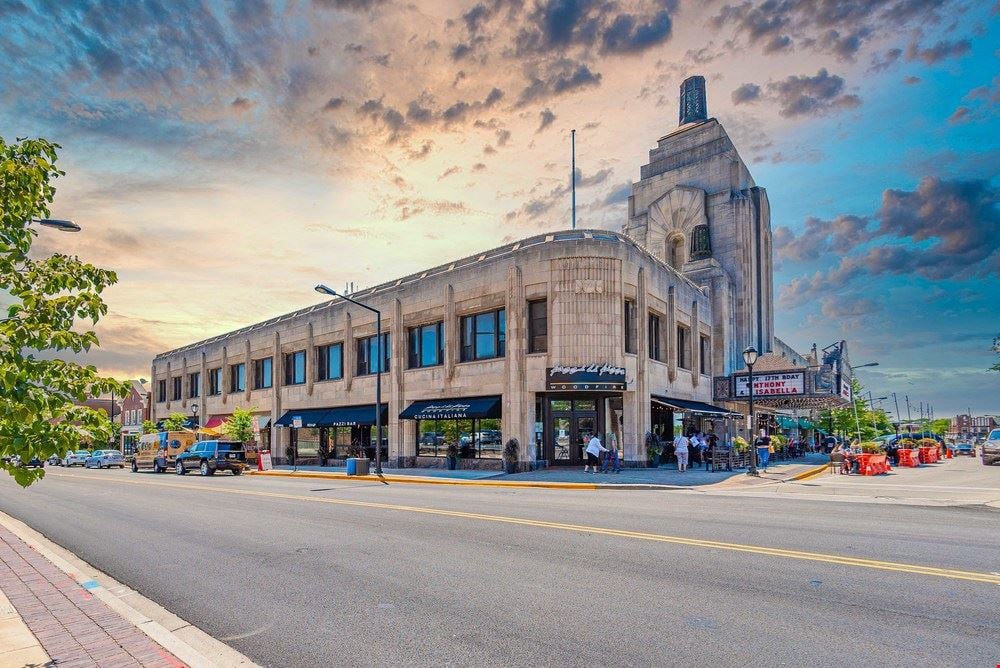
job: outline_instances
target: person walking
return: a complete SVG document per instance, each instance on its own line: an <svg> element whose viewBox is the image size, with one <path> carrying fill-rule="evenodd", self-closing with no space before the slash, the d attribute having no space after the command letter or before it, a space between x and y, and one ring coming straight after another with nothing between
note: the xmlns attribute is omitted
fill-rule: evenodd
<svg viewBox="0 0 1000 668"><path fill-rule="evenodd" d="M673 443L677 460L678 471L683 472L687 470L690 439L682 433L674 440L674 443Z"/></svg>
<svg viewBox="0 0 1000 668"><path fill-rule="evenodd" d="M616 474L620 473L620 461L616 442L613 435L609 441L609 446L603 460L602 473L607 473L612 472Z"/></svg>
<svg viewBox="0 0 1000 668"><path fill-rule="evenodd" d="M600 463L600 457L601 453L607 452L607 448L604 448L596 434L594 434L590 440L586 448L587 463L584 470L585 472L589 472L591 465L593 468L592 473L597 474Z"/></svg>
<svg viewBox="0 0 1000 668"><path fill-rule="evenodd" d="M766 474L769 461L769 457L771 445L771 439L767 434L765 429L761 429L760 434L756 439L754 444L756 448L758 457L758 467L762 469Z"/></svg>

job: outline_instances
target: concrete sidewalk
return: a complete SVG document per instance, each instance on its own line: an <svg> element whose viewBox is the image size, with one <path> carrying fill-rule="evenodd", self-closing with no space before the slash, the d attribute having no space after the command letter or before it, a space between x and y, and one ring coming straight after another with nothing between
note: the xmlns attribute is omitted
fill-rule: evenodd
<svg viewBox="0 0 1000 668"><path fill-rule="evenodd" d="M584 472L581 467L555 467L508 475L497 472L410 468L404 469L385 469L382 478L373 475L348 477L342 467L300 467L296 472L287 467L264 472L250 472L255 475L294 478L336 479L363 482L380 481L390 483L501 487L592 490L599 489L677 489L711 486L753 486L797 479L816 473L828 464L828 455L810 454L803 457L771 466L768 473L755 478L747 476L745 469L715 472L692 468L685 472L679 472L674 465L651 469L623 469L620 473L594 474Z"/></svg>

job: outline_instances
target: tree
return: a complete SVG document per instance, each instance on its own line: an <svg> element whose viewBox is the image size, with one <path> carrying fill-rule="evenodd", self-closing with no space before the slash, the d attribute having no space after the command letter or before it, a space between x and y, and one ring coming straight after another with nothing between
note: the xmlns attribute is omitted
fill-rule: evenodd
<svg viewBox="0 0 1000 668"><path fill-rule="evenodd" d="M240 407L236 407L231 415L222 426L222 430L229 439L243 443L247 443L253 439L253 424L254 416L249 410Z"/></svg>
<svg viewBox="0 0 1000 668"><path fill-rule="evenodd" d="M29 256L36 233L31 221L48 217L55 192L53 181L64 174L56 168L58 146L43 139L19 139L11 145L0 138L0 293L9 304L0 322L0 457L19 455L23 462L35 457L43 460L79 447L80 442L106 443L112 434L107 417L81 403L85 400L113 392L121 396L129 390L127 384L99 376L95 366L78 364L58 357L85 352L100 344L91 328L108 312L100 293L118 280L115 273L60 253L39 260ZM0 458L0 467L10 473L21 486L27 486L44 476L43 470L15 467ZM57 359L40 359L40 352Z"/></svg>
<svg viewBox="0 0 1000 668"><path fill-rule="evenodd" d="M888 432L892 432L894 428L889 417L883 409L872 411L864 396L866 392L864 387L857 378L852 378L853 405L849 404L843 408L827 409L820 412L819 426L824 429L829 429L832 416L833 431L845 434L852 438L857 438L860 431L862 441L866 441Z"/></svg>
<svg viewBox="0 0 1000 668"><path fill-rule="evenodd" d="M163 420L163 431L179 431L185 428L187 422L187 418L182 412L171 412L168 417Z"/></svg>
<svg viewBox="0 0 1000 668"><path fill-rule="evenodd" d="M147 434L156 433L160 431L157 426L153 421L149 420L144 420L142 426L142 432L144 435Z"/></svg>
<svg viewBox="0 0 1000 668"><path fill-rule="evenodd" d="M951 423L950 419L946 418L939 418L927 422L925 429L943 437L950 427Z"/></svg>

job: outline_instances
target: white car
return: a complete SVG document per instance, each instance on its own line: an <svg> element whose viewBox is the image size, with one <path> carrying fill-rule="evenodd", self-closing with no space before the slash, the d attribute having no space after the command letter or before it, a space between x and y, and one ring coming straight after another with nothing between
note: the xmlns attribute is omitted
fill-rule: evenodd
<svg viewBox="0 0 1000 668"><path fill-rule="evenodd" d="M69 451L63 461L63 466L70 467L78 465L80 466L84 466L87 459L91 456L91 452L86 450Z"/></svg>

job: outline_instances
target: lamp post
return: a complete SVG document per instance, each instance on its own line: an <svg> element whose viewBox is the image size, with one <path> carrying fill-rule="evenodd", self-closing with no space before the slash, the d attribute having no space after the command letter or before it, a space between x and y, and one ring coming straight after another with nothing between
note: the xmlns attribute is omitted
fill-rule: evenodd
<svg viewBox="0 0 1000 668"><path fill-rule="evenodd" d="M748 382L749 406L749 439L748 443L750 448L751 454L750 466L747 475L754 476L758 475L757 468L757 458L756 447L754 446L755 434L755 420L753 400L753 367L758 358L758 351L752 346L748 346L743 352L743 359L748 368L749 373Z"/></svg>
<svg viewBox="0 0 1000 668"><path fill-rule="evenodd" d="M876 423L875 410L875 400L880 402L887 399L887 396L880 397L876 399L873 399L871 391L869 389L868 394L870 407L872 414L872 421L873 429L876 433L876 437L878 429Z"/></svg>
<svg viewBox="0 0 1000 668"><path fill-rule="evenodd" d="M71 220L53 219L31 219L28 224L34 223L60 231L67 232L77 232L81 231L81 227Z"/></svg>
<svg viewBox="0 0 1000 668"><path fill-rule="evenodd" d="M376 314L376 380L375 413L376 442L375 455L375 474L379 476L383 475L381 464L382 425L381 412L381 368L383 363L382 340L381 312L377 309L357 301L345 295L340 294L323 284L319 284L314 288L316 292L343 299Z"/></svg>
<svg viewBox="0 0 1000 668"><path fill-rule="evenodd" d="M860 429L860 423L857 409L857 405L853 393L853 385L851 391L851 401L856 421L856 428L859 443L862 439ZM862 368L879 366L879 362L871 362L852 367L854 370Z"/></svg>
<svg viewBox="0 0 1000 668"><path fill-rule="evenodd" d="M195 422L195 426L196 432L200 427L200 423L198 419L198 411L199 407L197 403L193 403L191 407L192 416Z"/></svg>

